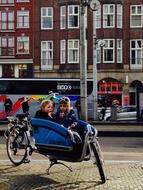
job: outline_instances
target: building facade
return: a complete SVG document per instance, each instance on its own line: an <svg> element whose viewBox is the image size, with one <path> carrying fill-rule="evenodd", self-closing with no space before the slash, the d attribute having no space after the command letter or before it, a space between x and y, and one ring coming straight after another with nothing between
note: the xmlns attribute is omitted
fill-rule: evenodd
<svg viewBox="0 0 143 190"><path fill-rule="evenodd" d="M0 77L7 78L14 78L12 77L19 78L32 77L33 75L33 21L33 0L0 0Z"/></svg>
<svg viewBox="0 0 143 190"><path fill-rule="evenodd" d="M80 9L79 0L64 1L50 0L48 2L45 0L37 0L35 3L35 24L36 22L34 29L36 32L34 36L35 48L34 47L35 52L34 61L34 77L55 78L79 78L80 60L80 42L79 44L80 36L80 20L79 15ZM87 52L88 65L92 65L92 44L91 46L92 40L92 13L88 10L88 17L89 23L88 21L87 44L87 48L88 54Z"/></svg>
<svg viewBox="0 0 143 190"><path fill-rule="evenodd" d="M87 49L87 62L88 78L92 80L93 74L93 25L96 29L97 39L96 51L97 50L96 58L98 75L97 77L98 81L98 95L99 99L108 99L110 106L113 99L118 99L122 105L132 104L136 104L136 87L143 84L142 72L143 70L143 16L143 4L142 0L116 0L118 1L110 0L100 0L101 5L95 13L94 13L88 8L85 15L87 23L86 29ZM48 2L45 0L37 0L35 3L35 26L34 30L36 31L34 39L35 43L34 64L34 76L42 78L79 78L80 70L79 55L80 57L80 46L79 42L80 36L80 29L79 25L80 19L80 0L70 0L72 1L64 0L57 1L49 0ZM101 40L104 41L104 45L100 44Z"/></svg>
<svg viewBox="0 0 143 190"><path fill-rule="evenodd" d="M0 0L0 77L25 77L46 78L80 78L80 0L4 0ZM92 80L93 76L93 45L93 30L96 30L96 53L98 89L98 99L105 99L110 106L113 99L118 99L121 105L136 104L136 88L143 85L143 80L142 74L143 70L143 0L100 0L100 6L94 14L88 6L87 10L85 14L86 26L86 38L87 42L86 46L87 52L86 61L87 59L87 77ZM10 71L11 75L4 71Z"/></svg>

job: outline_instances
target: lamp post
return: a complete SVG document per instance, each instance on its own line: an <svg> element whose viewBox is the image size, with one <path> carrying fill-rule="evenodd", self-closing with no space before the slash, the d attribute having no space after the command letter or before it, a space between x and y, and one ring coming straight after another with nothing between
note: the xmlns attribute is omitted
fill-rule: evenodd
<svg viewBox="0 0 143 190"><path fill-rule="evenodd" d="M93 93L92 91L93 99L93 119L96 120L97 120L97 107L98 97L98 93L97 82L98 84L97 77L97 50L96 50L98 42L97 39L96 29L95 20L96 12L100 7L100 2L97 0L92 0L90 4L90 6L93 12Z"/></svg>
<svg viewBox="0 0 143 190"><path fill-rule="evenodd" d="M81 117L82 119L87 120L87 64L86 53L87 55L86 48L86 38L85 21L85 11L88 5L93 12L94 15L96 10L97 11L100 5L100 2L97 0L81 0L80 3L80 89L81 107ZM94 108L93 108L95 120L97 117L96 118L97 112L97 81L96 56L96 42L97 44L96 35L96 29L94 21L93 24L94 22L93 37L94 43L93 41L94 46L93 51L93 102Z"/></svg>
<svg viewBox="0 0 143 190"><path fill-rule="evenodd" d="M87 55L86 48L86 41L85 20L85 16L86 2L85 0L81 0L80 3L80 93L81 109L81 119L85 120L86 122L87 118L87 66L86 53Z"/></svg>

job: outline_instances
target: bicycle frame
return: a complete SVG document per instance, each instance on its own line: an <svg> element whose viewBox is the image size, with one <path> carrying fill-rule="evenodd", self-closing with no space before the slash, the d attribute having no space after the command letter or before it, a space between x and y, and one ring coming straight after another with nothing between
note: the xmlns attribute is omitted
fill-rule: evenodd
<svg viewBox="0 0 143 190"><path fill-rule="evenodd" d="M66 165L63 163L58 161L79 162L83 161L87 155L87 151L88 147L89 149L88 155L91 156L91 152L93 151L95 157L97 162L97 164L101 178L103 184L106 181L102 164L103 164L103 160L101 157L101 152L99 144L97 141L97 130L94 128L89 124L81 120L78 121L79 128L76 129L78 130L82 129L82 142L78 143L72 142L72 140L69 135L68 132L67 128L64 127L54 122L42 119L34 118L31 121L33 135L35 140L36 152L46 156L48 155L50 159L51 163L47 171L49 174L49 169L55 164L61 164L65 166L71 171L71 168ZM15 165L19 165L25 162L27 158L29 159L35 149L31 147L30 141L30 137L29 133L30 131L30 127L26 125L28 125L28 120L26 116L22 114L18 117L22 119L21 124L18 124L19 128L18 134L16 135L15 140L11 142L10 134L11 135L12 135L12 131L11 130L7 139L7 149L8 155L10 159ZM21 159L22 160L17 161L13 161L12 155L11 151L15 152L15 148L13 151L10 145L12 143L20 143L16 141L18 138L22 139L22 134L26 140L25 140L27 144L25 145L24 143L25 150ZM23 140L21 140L21 144L15 145L16 151L17 149L18 151L21 146ZM16 126L16 124L12 127ZM16 152L15 155L13 156L16 156ZM20 133L21 130L22 133Z"/></svg>

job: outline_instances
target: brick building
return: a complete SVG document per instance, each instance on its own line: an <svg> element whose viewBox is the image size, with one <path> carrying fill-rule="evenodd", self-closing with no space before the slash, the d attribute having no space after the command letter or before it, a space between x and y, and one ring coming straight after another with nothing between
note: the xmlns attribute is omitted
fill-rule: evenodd
<svg viewBox="0 0 143 190"><path fill-rule="evenodd" d="M110 0L100 0L101 5L93 17L92 12L88 7L86 16L87 20L87 28L86 32L87 42L87 58L88 78L92 79L93 49L93 42L92 38L93 30L93 24L95 24L97 34L97 38L99 42L97 46L97 51L98 85L98 94L100 99L108 97L109 104L115 98L119 100L122 105L131 104L135 104L135 94L136 86L142 85L143 80L142 76L143 62L143 16L143 4L142 0L116 0L118 1ZM35 43L34 64L34 76L42 78L79 78L79 59L79 48L80 46L79 41L80 35L79 22L80 0L70 0L72 1L64 0L57 1L49 0L50 1L42 0L37 0L35 3L34 13L35 17L34 38ZM104 47L100 46L100 39L104 40L105 44Z"/></svg>
<svg viewBox="0 0 143 190"><path fill-rule="evenodd" d="M13 77L17 78L32 77L33 75L32 66L33 68L33 13L33 0L0 0L0 77L7 78L11 78Z"/></svg>
<svg viewBox="0 0 143 190"><path fill-rule="evenodd" d="M35 77L54 78L52 77L59 78L79 78L79 71L80 67L79 60L80 60L79 55L79 48L80 46L79 41L80 37L79 20L79 13L80 9L79 4L79 0L71 0L70 3L66 0L65 1L49 0L48 2L45 0L37 0L35 3L34 13L35 17L35 22L34 31L36 31L34 34L35 47L34 66L34 71ZM92 13L88 9L88 17L89 23L88 21L87 44L88 48L87 58L90 66L92 63L92 46L90 42L92 42ZM39 51L41 48L41 52Z"/></svg>
<svg viewBox="0 0 143 190"><path fill-rule="evenodd" d="M0 0L0 77L6 77L5 72L10 65L13 69L13 74L7 76L10 77L25 77L21 71L25 71L26 76L31 77L32 75L32 63L33 65L33 77L38 78L79 78L80 68L80 29L79 24L80 4L80 0L28 0L14 0ZM118 99L122 105L131 104L136 104L136 87L142 85L143 81L142 73L143 69L143 0L100 0L101 5L94 15L88 7L86 16L87 24L86 34L87 44L87 62L88 78L92 80L93 50L93 25L95 25L97 33L97 53L96 57L98 76L98 98L107 98L111 106L112 99ZM29 19L29 26L18 26L18 18L25 20L24 22ZM5 21L5 17L10 17L12 20L12 16L8 16L8 14L13 14L13 20ZM29 39L29 42L20 42L21 38ZM104 40L104 46L100 46L100 40ZM25 47L24 51L17 48L21 47ZM13 37L13 40L9 41L9 37ZM25 49L29 46L29 50ZM15 13L8 13L9 11ZM9 46L4 44L10 44Z"/></svg>

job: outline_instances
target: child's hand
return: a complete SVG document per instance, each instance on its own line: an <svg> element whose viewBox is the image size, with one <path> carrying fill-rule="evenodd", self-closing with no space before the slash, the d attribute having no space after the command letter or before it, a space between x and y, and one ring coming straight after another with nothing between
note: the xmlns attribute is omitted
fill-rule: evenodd
<svg viewBox="0 0 143 190"><path fill-rule="evenodd" d="M75 123L71 124L70 128L75 128L77 126L74 124Z"/></svg>
<svg viewBox="0 0 143 190"><path fill-rule="evenodd" d="M51 110L48 114L48 116L52 117L53 112Z"/></svg>
<svg viewBox="0 0 143 190"><path fill-rule="evenodd" d="M64 113L60 113L59 116L60 118L64 118Z"/></svg>

